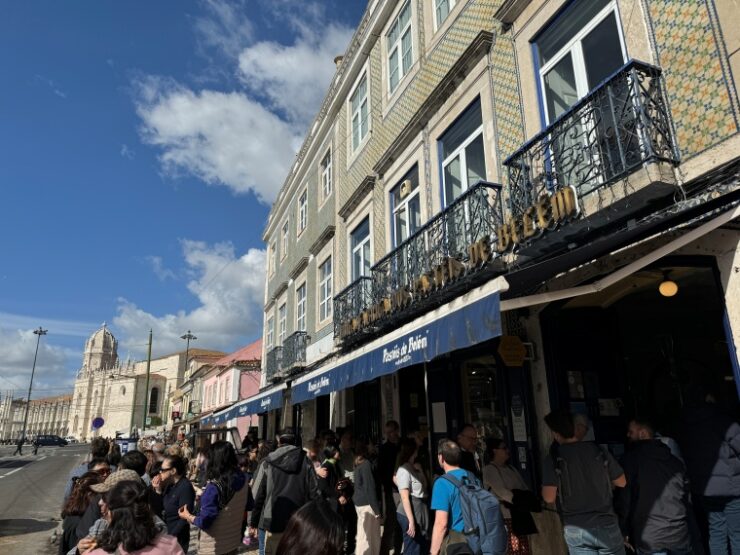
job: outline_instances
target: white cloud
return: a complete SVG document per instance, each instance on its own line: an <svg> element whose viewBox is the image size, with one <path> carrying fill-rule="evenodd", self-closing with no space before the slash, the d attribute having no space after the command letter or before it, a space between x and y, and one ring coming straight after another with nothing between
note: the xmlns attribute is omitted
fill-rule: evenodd
<svg viewBox="0 0 740 555"><path fill-rule="evenodd" d="M135 151L132 149L126 144L122 144L119 152L121 156L130 160L134 158L135 156Z"/></svg>
<svg viewBox="0 0 740 555"><path fill-rule="evenodd" d="M194 175L209 184L223 184L240 193L251 191L263 202L272 203L292 162L300 137L293 128L258 103L243 94L208 91L194 92L170 80L149 77L138 82L139 97L137 111L143 122L141 133L144 141L161 149L160 161L166 174L177 177L182 171Z"/></svg>
<svg viewBox="0 0 740 555"><path fill-rule="evenodd" d="M232 0L228 2L221 0L203 0L201 3L206 15L194 18L194 27L201 49L214 48L231 58L236 58L243 47L251 41L253 33L253 23L246 17L250 10L245 0Z"/></svg>
<svg viewBox="0 0 740 555"><path fill-rule="evenodd" d="M55 95L61 98L66 99L67 95L65 91L62 90L56 82L49 78L39 74L35 74L35 78L37 82L40 82L47 86Z"/></svg>
<svg viewBox="0 0 740 555"><path fill-rule="evenodd" d="M42 316L30 316L0 312L0 329L13 330L30 330L38 328L40 325L54 335L88 338L92 332L101 325L98 324L80 321L53 319Z"/></svg>
<svg viewBox="0 0 740 555"><path fill-rule="evenodd" d="M138 356L144 356L149 329L153 329L153 350L157 356L184 349L184 342L179 337L189 329L198 337L197 345L206 348L228 350L247 338L259 333L262 323L262 309L264 285L265 251L252 248L243 256L236 256L232 243L222 243L211 245L197 241L184 240L181 245L191 279L187 287L199 302L199 306L191 311L179 311L175 313L156 315L146 311L127 299L119 299L118 313L113 322L121 337L121 353L125 347Z"/></svg>
<svg viewBox="0 0 740 555"><path fill-rule="evenodd" d="M288 120L305 128L315 116L324 97L335 71L334 57L344 53L352 35L352 29L335 24L330 24L321 28L321 34L314 28L299 27L295 43L288 46L271 41L259 42L243 50L239 57L240 78L249 91L268 100L270 107L285 115Z"/></svg>
<svg viewBox="0 0 740 555"><path fill-rule="evenodd" d="M14 397L26 397L29 383L38 336L34 334L32 329L14 329L5 322L0 329L0 391L13 390ZM33 398L52 396L72 392L75 374L69 370L69 361L75 357L79 357L79 353L50 343L48 336L41 336L34 377Z"/></svg>
<svg viewBox="0 0 740 555"><path fill-rule="evenodd" d="M151 266L153 271L157 277L161 281L165 281L168 279L175 279L176 277L175 273L170 269L165 267L162 257L158 256L148 256L144 258Z"/></svg>

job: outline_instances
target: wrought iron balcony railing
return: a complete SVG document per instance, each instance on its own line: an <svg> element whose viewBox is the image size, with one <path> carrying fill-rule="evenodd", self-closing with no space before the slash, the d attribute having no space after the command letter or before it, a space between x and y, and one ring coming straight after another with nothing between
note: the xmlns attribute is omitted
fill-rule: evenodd
<svg viewBox="0 0 740 555"><path fill-rule="evenodd" d="M266 353L265 370L267 382L275 381L281 377L280 373L282 360L282 355L283 347L275 347Z"/></svg>
<svg viewBox="0 0 740 555"><path fill-rule="evenodd" d="M494 250L499 227L503 225L500 185L479 181L454 201L450 205L372 267L370 276L362 277L351 284L334 298L334 323L335 337L343 337L354 333L363 322L355 322L356 326L352 327L352 321L372 307L378 307L393 302L394 294L408 294L417 289L418 281L424 276L431 276L438 267L453 259L465 264L470 262L470 246L486 239ZM364 315L378 324L386 316ZM466 272L471 269L466 265Z"/></svg>
<svg viewBox="0 0 740 555"><path fill-rule="evenodd" d="M306 363L306 348L309 342L310 338L305 331L299 331L293 333L284 340L282 348L282 359L281 368L285 374L287 374L297 369L305 367Z"/></svg>
<svg viewBox="0 0 740 555"><path fill-rule="evenodd" d="M338 294L334 298L333 310L334 332L336 338L342 335L340 327L358 316L369 307L372 301L372 279L368 276L362 276L353 282Z"/></svg>
<svg viewBox="0 0 740 555"><path fill-rule="evenodd" d="M593 90L539 134L527 142L504 162L508 169L510 193L509 200L512 216L519 217L543 195L571 185L580 197L624 177L646 163L661 161L676 164L680 161L672 136L671 125L661 79L661 69L633 59Z"/></svg>

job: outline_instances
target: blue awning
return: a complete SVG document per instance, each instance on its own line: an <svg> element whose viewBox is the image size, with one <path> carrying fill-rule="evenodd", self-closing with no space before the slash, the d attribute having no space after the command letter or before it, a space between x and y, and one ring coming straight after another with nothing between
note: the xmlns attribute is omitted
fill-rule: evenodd
<svg viewBox="0 0 740 555"><path fill-rule="evenodd" d="M295 381L291 389L291 403L299 403L395 372L405 367L429 361L443 354L474 345L499 336L502 332L500 310L499 289L495 292L457 308L454 301L436 310L441 316L425 323L414 322L371 343L367 346L339 359L334 366L313 372ZM417 320L429 320L428 315Z"/></svg>
<svg viewBox="0 0 740 555"><path fill-rule="evenodd" d="M213 424L218 425L238 417L249 416L266 412L281 407L285 385L269 390L239 402L223 410L205 418L201 421L203 425L209 425Z"/></svg>

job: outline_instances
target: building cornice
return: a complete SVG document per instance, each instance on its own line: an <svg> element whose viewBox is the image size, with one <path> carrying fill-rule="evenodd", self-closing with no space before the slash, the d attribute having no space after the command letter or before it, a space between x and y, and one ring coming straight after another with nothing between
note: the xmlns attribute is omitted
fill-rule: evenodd
<svg viewBox="0 0 740 555"><path fill-rule="evenodd" d="M367 175L361 182L349 198L339 210L338 213L341 218L345 221L359 205L362 201L374 188L376 181L376 177L373 175Z"/></svg>
<svg viewBox="0 0 740 555"><path fill-rule="evenodd" d="M323 247L332 239L335 234L335 226L329 224L322 232L316 240L309 249L310 254L317 256Z"/></svg>

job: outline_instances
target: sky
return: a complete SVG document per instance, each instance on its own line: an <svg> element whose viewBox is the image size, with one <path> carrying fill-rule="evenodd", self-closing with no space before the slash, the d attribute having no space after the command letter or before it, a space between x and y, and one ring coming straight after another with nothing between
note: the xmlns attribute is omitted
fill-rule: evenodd
<svg viewBox="0 0 740 555"><path fill-rule="evenodd" d="M4 68L0 96L0 392L27 393L37 336L31 331L41 326L49 331L41 340L34 382L34 398L71 392L87 337L105 322L119 341L119 358L144 359L148 332L152 328L154 357L184 349L180 336L189 330L199 338L191 346L231 352L261 336L265 254L261 237L269 211L336 70L332 58L344 53L365 8L366 0L81 0L74 2L30 0L5 3L0 21L0 67Z"/></svg>

